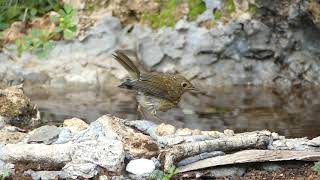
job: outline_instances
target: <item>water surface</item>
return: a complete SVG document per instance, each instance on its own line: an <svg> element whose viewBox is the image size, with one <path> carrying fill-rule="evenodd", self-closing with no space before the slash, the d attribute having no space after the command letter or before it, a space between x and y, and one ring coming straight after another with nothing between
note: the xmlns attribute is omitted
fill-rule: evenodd
<svg viewBox="0 0 320 180"><path fill-rule="evenodd" d="M169 111L165 113L159 113L162 119L179 127L186 127L194 129L223 131L225 129L232 129L236 132L241 132L267 129L289 137L307 137L312 138L320 135L320 96L319 89L315 88L293 89L288 91L282 91L271 88L235 86L236 87L216 88L208 88L205 93L197 94L185 94L178 108ZM37 104L40 110L43 124L59 124L65 119L73 117L78 117L88 122L92 122L104 114L111 114L116 115L122 118L133 119L138 119L136 110L137 104L134 97L134 92L115 88L111 90L103 92L95 92L91 91L83 92L68 92L39 89L26 90L26 94ZM152 119L152 115L146 118Z"/></svg>

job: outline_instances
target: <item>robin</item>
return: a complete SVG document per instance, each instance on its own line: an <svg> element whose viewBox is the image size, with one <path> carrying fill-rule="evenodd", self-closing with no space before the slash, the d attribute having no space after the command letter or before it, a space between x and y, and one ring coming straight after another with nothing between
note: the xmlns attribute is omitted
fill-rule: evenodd
<svg viewBox="0 0 320 180"><path fill-rule="evenodd" d="M139 104L138 109L144 117L143 109L142 111L141 107L150 111L152 115L161 120L157 115L157 111L161 111L164 112L172 108L176 107L180 100L182 95L186 92L191 91L196 89L191 82L184 77L180 75L168 73L140 71L137 67L128 56L126 56L121 50L117 50L113 53L113 57L129 72L130 78L118 86L121 88L123 88L136 91L138 93L136 97Z"/></svg>

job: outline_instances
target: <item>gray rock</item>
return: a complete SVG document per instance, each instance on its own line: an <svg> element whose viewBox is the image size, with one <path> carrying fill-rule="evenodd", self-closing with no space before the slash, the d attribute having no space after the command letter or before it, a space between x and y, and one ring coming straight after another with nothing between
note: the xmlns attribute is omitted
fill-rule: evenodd
<svg viewBox="0 0 320 180"><path fill-rule="evenodd" d="M51 144L58 139L61 129L55 126L51 126L48 125L44 126L43 126L34 130L32 133L28 138L27 143L38 143Z"/></svg>
<svg viewBox="0 0 320 180"><path fill-rule="evenodd" d="M269 172L273 172L278 170L282 167L275 163L263 163L262 165L262 169Z"/></svg>
<svg viewBox="0 0 320 180"><path fill-rule="evenodd" d="M15 170L14 168L14 164L6 163L4 161L0 160L0 177L4 178L10 176L12 174L14 174Z"/></svg>
<svg viewBox="0 0 320 180"><path fill-rule="evenodd" d="M213 169L209 170L209 173L205 175L207 176L220 177L231 176L240 177L246 172L246 168L242 167L216 167Z"/></svg>
<svg viewBox="0 0 320 180"><path fill-rule="evenodd" d="M24 172L24 175L27 176L31 176L33 180L46 180L58 178L60 179L64 179L68 178L67 174L65 172L61 171L38 171L28 170Z"/></svg>
<svg viewBox="0 0 320 180"><path fill-rule="evenodd" d="M124 160L125 153L121 141L115 140L109 140L107 141L88 141L79 143L75 145L74 152L71 156L72 161L68 163L63 167L63 171L67 173L70 177L76 177L83 176L81 177L91 178L99 172L97 167L102 167L109 171L119 173L122 169L122 164Z"/></svg>
<svg viewBox="0 0 320 180"><path fill-rule="evenodd" d="M141 56L140 56L143 63L147 65L149 67L155 66L155 65L159 64L164 56L164 52L163 54L161 47L157 44L158 43L151 38L149 37L147 38L143 38L140 45L139 50Z"/></svg>
<svg viewBox="0 0 320 180"><path fill-rule="evenodd" d="M63 144L69 142L72 138L73 137L71 131L69 129L63 128L62 128L59 134L59 135L58 139L52 144Z"/></svg>

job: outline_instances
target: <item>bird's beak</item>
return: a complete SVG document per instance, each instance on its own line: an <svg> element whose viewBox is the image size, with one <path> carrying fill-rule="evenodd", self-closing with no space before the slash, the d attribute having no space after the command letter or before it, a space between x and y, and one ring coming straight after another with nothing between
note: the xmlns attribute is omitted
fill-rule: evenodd
<svg viewBox="0 0 320 180"><path fill-rule="evenodd" d="M188 90L196 92L200 92L201 91L197 88L193 87L189 88Z"/></svg>

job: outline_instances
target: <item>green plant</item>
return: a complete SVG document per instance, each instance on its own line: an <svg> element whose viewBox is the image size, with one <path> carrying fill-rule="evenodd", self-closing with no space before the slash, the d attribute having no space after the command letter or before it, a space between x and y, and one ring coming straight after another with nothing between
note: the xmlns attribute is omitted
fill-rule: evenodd
<svg viewBox="0 0 320 180"><path fill-rule="evenodd" d="M73 20L75 15L75 11L73 7L67 4L65 4L62 9L58 10L59 16L52 16L51 20L58 23L58 25L54 31L55 32L49 32L48 30L44 29L32 28L30 33L16 40L15 44L16 43L18 54L20 57L23 52L28 51L35 52L39 58L45 58L50 50L54 48L54 43L51 39L56 35L60 33L63 33L63 38L66 39L71 39L74 35L77 29L77 27Z"/></svg>
<svg viewBox="0 0 320 180"><path fill-rule="evenodd" d="M206 7L204 1L200 0L188 0L188 3L190 11L189 16L190 20L195 20L198 16L199 15L203 13L206 9Z"/></svg>
<svg viewBox="0 0 320 180"><path fill-rule="evenodd" d="M16 44L19 57L23 52L28 51L34 52L41 58L43 58L47 56L48 52L52 49L53 49L54 45L51 39L53 35L53 34L48 31L44 29L39 29L36 28L32 29L30 34L26 35L21 38L16 40Z"/></svg>
<svg viewBox="0 0 320 180"><path fill-rule="evenodd" d="M145 12L142 17L145 20L150 22L152 28L158 28L163 26L167 26L171 27L175 25L176 21L174 14L173 14L177 6L177 0L167 0L163 5L163 7L158 14L158 12Z"/></svg>
<svg viewBox="0 0 320 180"><path fill-rule="evenodd" d="M248 11L251 13L254 14L257 12L257 6L255 4L251 4L250 2L249 7Z"/></svg>
<svg viewBox="0 0 320 180"><path fill-rule="evenodd" d="M10 177L11 175L11 173L9 169L3 169L2 173L1 171L0 174L1 172L0 179L0 180L4 180Z"/></svg>
<svg viewBox="0 0 320 180"><path fill-rule="evenodd" d="M177 174L179 173L178 167L177 169L176 166L172 165L173 166L170 166L169 170L166 172L162 178L162 180L169 180Z"/></svg>
<svg viewBox="0 0 320 180"><path fill-rule="evenodd" d="M27 22L28 21L34 17L39 16L41 16L53 10L57 10L61 8L62 6L59 0L0 0L0 31L1 31L9 27L11 23L15 22L16 21L23 21Z"/></svg>
<svg viewBox="0 0 320 180"><path fill-rule="evenodd" d="M320 161L318 161L318 163L317 161L313 167L313 170L317 172L319 175L320 173Z"/></svg>
<svg viewBox="0 0 320 180"><path fill-rule="evenodd" d="M71 39L74 35L75 31L76 33L77 28L76 24L74 22L74 16L76 15L76 11L74 9L71 5L65 4L63 7L63 9L58 10L59 16L54 16L50 19L54 22L58 22L59 24L60 25L56 28L56 32L58 33L62 32L63 34L64 39Z"/></svg>
<svg viewBox="0 0 320 180"><path fill-rule="evenodd" d="M186 3L188 4L189 12L188 16L189 20L195 20L198 16L199 14L203 13L206 9L205 3L201 0L184 0L186 1L180 0L168 0L164 1L159 1L160 5L161 3L161 8L160 12L144 12L142 16L142 19L146 21L150 22L152 28L159 28L165 26L173 27L179 19L175 16L176 11L178 6L182 4L182 3Z"/></svg>

